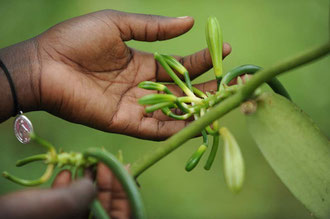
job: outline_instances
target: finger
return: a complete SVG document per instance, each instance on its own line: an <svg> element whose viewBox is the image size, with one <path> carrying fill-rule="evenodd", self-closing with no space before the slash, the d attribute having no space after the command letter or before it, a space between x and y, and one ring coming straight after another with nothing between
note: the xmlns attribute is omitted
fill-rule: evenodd
<svg viewBox="0 0 330 219"><path fill-rule="evenodd" d="M71 172L68 170L64 170L59 173L58 173L53 182L52 187L53 188L57 188L64 187L70 184L71 182Z"/></svg>
<svg viewBox="0 0 330 219"><path fill-rule="evenodd" d="M99 190L111 190L112 188L114 177L113 173L110 170L106 165L102 163L98 163L97 168L97 174L96 176L97 186Z"/></svg>
<svg viewBox="0 0 330 219"><path fill-rule="evenodd" d="M191 79L195 78L212 68L212 61L208 48L207 48L188 56L183 57L177 56L173 56L177 59L185 66L189 73ZM157 62L158 67L156 68L158 69L157 76L157 81L170 81L172 80L162 66ZM229 43L224 43L223 46L223 58L224 58L229 55L231 51L231 47ZM178 74L178 77L179 75L182 79L182 76Z"/></svg>
<svg viewBox="0 0 330 219"><path fill-rule="evenodd" d="M99 190L98 198L103 206L110 215L114 218L130 218L130 208L128 199L124 190L120 183L108 167L102 163L99 163L97 169L97 182Z"/></svg>
<svg viewBox="0 0 330 219"><path fill-rule="evenodd" d="M250 74L246 74L248 75L243 75L239 76L241 79L243 83L245 83L253 76ZM237 79L239 78L237 77L233 79L227 84L230 85L234 85L238 83Z"/></svg>
<svg viewBox="0 0 330 219"><path fill-rule="evenodd" d="M186 32L191 29L194 23L193 17L187 17L189 16L178 18L161 16L130 13L121 12L117 11L109 10L108 12L112 22L115 22L121 33L121 37L125 42L132 39L142 41L153 41L170 39L178 36Z"/></svg>
<svg viewBox="0 0 330 219"><path fill-rule="evenodd" d="M87 167L89 168L85 168L84 171L84 177L90 179L91 181L95 181L96 176L96 172L94 168L95 167Z"/></svg>
<svg viewBox="0 0 330 219"><path fill-rule="evenodd" d="M95 189L91 181L86 179L84 179L76 182L65 188L31 190L27 190L10 194L0 198L0 212L1 218L11 219L36 218L34 219L48 218L52 219L69 218L77 218L85 213L88 209L88 207L95 197Z"/></svg>

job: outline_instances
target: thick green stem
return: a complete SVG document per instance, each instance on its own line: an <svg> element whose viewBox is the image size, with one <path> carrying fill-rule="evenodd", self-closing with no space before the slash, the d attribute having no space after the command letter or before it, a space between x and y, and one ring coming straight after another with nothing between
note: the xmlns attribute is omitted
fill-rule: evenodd
<svg viewBox="0 0 330 219"><path fill-rule="evenodd" d="M138 177L143 172L191 138L195 136L203 130L204 128L215 120L221 117L238 106L252 94L256 88L277 75L317 59L329 53L330 49L330 44L328 41L326 44L319 46L301 54L260 71L255 74L238 92L224 100L208 112L202 117L186 127L179 132L160 144L158 148L149 153L148 153L134 163L131 168L131 172L133 176Z"/></svg>
<svg viewBox="0 0 330 219"><path fill-rule="evenodd" d="M90 206L90 210L91 210L89 214L88 219L96 218L97 219L111 219L111 217L107 214L106 210L102 207L102 205L98 199L94 199ZM79 167L77 167L75 168L75 172L76 173L72 172L72 180L76 180L77 176L78 177L82 178L84 175L84 169L79 169ZM81 170L83 171L78 171Z"/></svg>
<svg viewBox="0 0 330 219"><path fill-rule="evenodd" d="M96 219L111 219L110 217L102 206L99 200L96 199L92 202L91 207L91 212L92 214L90 215L94 215Z"/></svg>
<svg viewBox="0 0 330 219"><path fill-rule="evenodd" d="M143 204L142 199L134 180L132 177L116 157L110 153L99 149L89 149L82 154L87 157L92 157L102 162L111 169L114 174L122 185L130 201L130 206L132 210L133 214L133 218L142 219L146 218L145 210ZM93 209L99 211L94 208L99 206L94 206ZM95 202L94 205L98 205Z"/></svg>

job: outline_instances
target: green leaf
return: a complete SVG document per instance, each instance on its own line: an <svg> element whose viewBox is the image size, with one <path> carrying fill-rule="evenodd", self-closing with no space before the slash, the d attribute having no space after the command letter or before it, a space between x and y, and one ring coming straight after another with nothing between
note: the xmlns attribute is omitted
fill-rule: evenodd
<svg viewBox="0 0 330 219"><path fill-rule="evenodd" d="M258 107L256 113L246 116L249 129L258 146L265 157L281 180L298 199L318 218L330 218L330 144L327 138L304 112L290 101L283 97L273 93L265 93L259 97L257 101Z"/></svg>

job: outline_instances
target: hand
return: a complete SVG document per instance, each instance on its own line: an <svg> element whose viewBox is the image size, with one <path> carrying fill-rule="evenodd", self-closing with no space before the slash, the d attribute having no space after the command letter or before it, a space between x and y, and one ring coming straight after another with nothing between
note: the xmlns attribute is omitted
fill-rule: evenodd
<svg viewBox="0 0 330 219"><path fill-rule="evenodd" d="M24 110L35 110L42 109L70 121L90 126L105 131L125 134L142 138L155 139L163 139L169 137L188 124L188 121L175 121L160 113L146 114L143 107L136 101L143 96L153 92L137 88L139 82L148 80L165 82L171 81L169 77L159 64L155 61L152 54L135 50L126 46L124 42L132 39L142 41L151 41L164 40L176 37L186 32L192 28L194 22L192 17L175 18L147 15L126 13L112 10L105 10L71 19L55 26L38 36L20 45L14 46L17 51L9 56L10 48L0 51L0 56L4 57L6 64L11 63L15 83L19 89L18 98ZM208 70L213 65L208 50L205 49L190 56L184 57L177 57L189 71L193 79ZM12 100L6 79L2 78L2 91L8 94L0 97L10 104ZM31 61L32 65L28 69L30 74L16 74L15 67ZM196 85L203 90L215 90L215 82ZM231 49L228 44L224 44L223 56L229 55ZM170 89L175 93L182 94L176 86L171 85ZM17 56L22 56L24 53L26 58L17 63L12 60L18 60ZM8 115L8 112L3 112L0 106L0 122L3 118L2 114ZM7 105L6 110L11 110ZM19 49L26 46L26 49ZM31 81L29 85L25 83ZM25 68L23 72L27 72Z"/></svg>
<svg viewBox="0 0 330 219"><path fill-rule="evenodd" d="M188 123L184 121L174 121L159 113L155 113L150 116L144 112L144 107L137 103L137 99L153 91L143 90L137 87L138 83L145 80L160 81L170 81L169 77L155 61L152 54L135 50L126 46L124 42L132 39L142 41L166 40L183 34L191 28L194 22L191 17L175 18L127 13L110 10L106 10L71 19L55 26L36 38L38 45L38 52L40 59L40 85L40 102L41 108L70 121L80 123L106 131L125 134L141 138L158 139L166 138L184 127ZM178 57L190 72L193 79L207 70L212 66L208 50L203 50L193 55L186 57ZM226 44L224 48L224 57L230 52L230 47ZM212 89L210 85L204 89Z"/></svg>
<svg viewBox="0 0 330 219"><path fill-rule="evenodd" d="M0 197L0 210L1 218L11 219L32 218L39 219L47 218L51 219L80 218L88 218L89 212L89 206L96 196L96 192L92 183L92 181L86 178L72 183L71 173L67 170L63 170L56 176L51 189L32 189L14 193ZM104 164L100 163L97 168L97 173L96 177L98 190L97 197L100 202L111 218L124 219L130 218L130 211L129 204L122 186L112 173Z"/></svg>
<svg viewBox="0 0 330 219"><path fill-rule="evenodd" d="M1 218L12 219L23 219L27 218L42 219L46 218L53 219L80 218L87 213L90 203L94 200L96 193L93 185L91 181L87 179L83 179L71 184L70 186L53 189L35 189L25 190L0 197L0 210Z"/></svg>

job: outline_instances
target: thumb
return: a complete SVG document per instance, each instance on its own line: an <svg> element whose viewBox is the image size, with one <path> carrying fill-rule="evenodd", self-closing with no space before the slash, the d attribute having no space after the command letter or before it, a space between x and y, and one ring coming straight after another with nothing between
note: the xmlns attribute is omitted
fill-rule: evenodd
<svg viewBox="0 0 330 219"><path fill-rule="evenodd" d="M35 189L18 192L7 195L0 198L0 212L1 218L13 219L34 218L38 219L45 218L55 219L64 218L78 218L86 213L90 204L93 200L96 194L95 188L90 180L86 179L83 179L73 183L69 187L54 189Z"/></svg>
<svg viewBox="0 0 330 219"><path fill-rule="evenodd" d="M108 16L117 26L121 32L121 36L124 41L127 41L132 39L142 41L153 41L170 39L178 36L186 32L191 29L194 23L193 18L188 16L175 18L162 16L152 15L139 14L108 10Z"/></svg>

